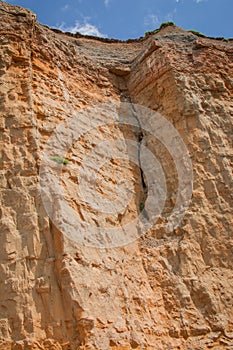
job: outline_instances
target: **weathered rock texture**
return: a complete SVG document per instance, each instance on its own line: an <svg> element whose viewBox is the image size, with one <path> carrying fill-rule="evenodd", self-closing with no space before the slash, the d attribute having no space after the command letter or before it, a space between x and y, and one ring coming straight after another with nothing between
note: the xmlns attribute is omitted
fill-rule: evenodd
<svg viewBox="0 0 233 350"><path fill-rule="evenodd" d="M200 37L173 26L169 26L143 39L127 42L107 41L64 34L38 24L34 15L29 11L0 1L1 33L0 73L1 85L1 168L0 329L0 350L15 349L64 349L164 349L233 349L233 290L232 183L233 43ZM159 224L138 240L127 246L111 249L84 248L67 239L50 221L42 204L39 187L38 176L44 148L49 137L59 123L64 122L73 112L109 100L118 101L132 101L159 112L174 124L181 135L190 153L193 165L194 179L193 197L188 211L180 227L169 234ZM107 192L119 177L134 184L135 197L121 219L126 221L137 214L142 189L139 168L117 161L103 168L103 191ZM167 179L167 199L160 223L170 213L174 205L177 182L176 171L169 154L148 135L140 135L140 141L160 156ZM106 217L88 209L75 195L75 180L68 165L63 175L72 202L84 221L89 220L99 225ZM80 164L86 152L98 141L91 135L68 151L69 161ZM126 131L103 128L102 137L114 137ZM136 141L138 131L126 130ZM117 218L109 218L109 225L117 225Z"/></svg>

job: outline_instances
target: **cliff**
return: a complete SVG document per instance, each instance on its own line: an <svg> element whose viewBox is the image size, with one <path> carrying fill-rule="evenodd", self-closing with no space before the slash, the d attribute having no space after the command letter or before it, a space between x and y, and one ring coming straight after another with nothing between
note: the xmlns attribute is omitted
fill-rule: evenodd
<svg viewBox="0 0 233 350"><path fill-rule="evenodd" d="M1 95L1 156L0 341L0 350L137 349L176 350L233 349L233 258L232 221L233 42L201 37L170 24L143 38L125 42L66 34L41 25L30 11L0 1L1 33L0 73Z"/></svg>

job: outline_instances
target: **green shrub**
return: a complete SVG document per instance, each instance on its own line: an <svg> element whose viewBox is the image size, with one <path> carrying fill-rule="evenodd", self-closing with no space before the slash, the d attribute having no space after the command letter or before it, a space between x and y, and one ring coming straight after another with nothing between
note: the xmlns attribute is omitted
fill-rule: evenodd
<svg viewBox="0 0 233 350"><path fill-rule="evenodd" d="M144 36L145 34L145 36L149 36L149 35L158 33L162 28L166 28L165 27L174 25L174 23L172 22L163 22L158 29L152 30L154 31L149 31L145 32Z"/></svg>
<svg viewBox="0 0 233 350"><path fill-rule="evenodd" d="M57 155L50 157L50 159L59 164L67 165L69 163L68 159L61 157Z"/></svg>
<svg viewBox="0 0 233 350"><path fill-rule="evenodd" d="M174 24L175 23L170 21L168 22L164 22L161 24L159 29L160 29L164 28L168 26L173 26Z"/></svg>
<svg viewBox="0 0 233 350"><path fill-rule="evenodd" d="M198 36L204 37L206 36L202 33L198 31L194 30L188 30L188 32L192 33Z"/></svg>
<svg viewBox="0 0 233 350"><path fill-rule="evenodd" d="M149 31L145 32L145 36L149 36L149 35L158 33L159 31L159 29L157 29L153 31Z"/></svg>
<svg viewBox="0 0 233 350"><path fill-rule="evenodd" d="M142 202L140 202L139 207L140 212L142 212L144 208L144 203Z"/></svg>

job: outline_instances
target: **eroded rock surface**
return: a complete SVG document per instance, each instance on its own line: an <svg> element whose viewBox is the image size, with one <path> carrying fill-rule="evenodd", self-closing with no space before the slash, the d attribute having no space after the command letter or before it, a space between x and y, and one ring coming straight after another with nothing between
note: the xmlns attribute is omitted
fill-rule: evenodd
<svg viewBox="0 0 233 350"><path fill-rule="evenodd" d="M63 34L40 25L33 14L27 10L9 5L0 1L1 26L0 30L1 50L0 54L1 112L0 126L2 139L1 175L0 322L0 350L43 349L51 350L86 349L173 349L233 349L233 285L232 190L233 42L199 37L174 26L169 26L146 38L129 42L107 41ZM163 211L156 225L138 239L127 245L113 248L91 248L71 240L59 230L48 215L42 202L39 175L44 150L56 127L77 113L83 126L89 121L82 118L82 113L88 106L97 106L110 101L116 103L125 102L138 104L160 113L175 126L182 137L191 157L194 175L192 200L183 220L178 228L168 233L164 225L175 204L178 179L176 169L169 152L148 133L143 131L143 125L131 129L117 124L99 128L98 133L91 131L67 150L66 158L70 161L63 169L61 176L67 200L82 222L100 227L107 225L112 228L128 222L139 215L141 203L145 198L145 186L139 167L126 160L116 159L105 163L100 174L100 185L95 185L99 193L109 199L117 193L116 185L120 181L132 187L132 200L117 216L100 213L86 204L85 200L76 190L78 184L75 170L83 164L86 154L102 140L130 139L140 147L144 146L150 149L160 161L166 175L167 195ZM97 159L93 158L93 162L87 168L87 176ZM99 157L105 157L100 149Z"/></svg>

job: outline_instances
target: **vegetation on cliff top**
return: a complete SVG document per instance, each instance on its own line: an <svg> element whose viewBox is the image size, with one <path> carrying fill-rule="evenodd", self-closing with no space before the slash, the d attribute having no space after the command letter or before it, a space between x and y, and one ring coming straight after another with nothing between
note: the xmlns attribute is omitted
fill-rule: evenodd
<svg viewBox="0 0 233 350"><path fill-rule="evenodd" d="M163 22L158 29L156 29L153 31L149 31L145 32L145 36L149 36L149 35L158 33L160 30L168 26L172 26L176 25L172 22Z"/></svg>

